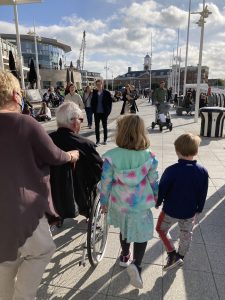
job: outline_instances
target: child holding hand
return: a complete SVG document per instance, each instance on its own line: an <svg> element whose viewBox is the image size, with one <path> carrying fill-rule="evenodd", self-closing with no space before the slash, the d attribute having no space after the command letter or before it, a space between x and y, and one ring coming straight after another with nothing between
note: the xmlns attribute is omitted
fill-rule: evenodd
<svg viewBox="0 0 225 300"><path fill-rule="evenodd" d="M119 119L117 124L116 143L118 147L108 151L103 155L104 159L103 170L100 187L101 192L100 197L102 211L108 213L107 219L109 224L120 229L120 240L122 251L120 257L120 266L128 267L128 274L130 277L130 283L137 288L143 288L143 283L141 275L141 265L148 241L153 237L153 218L151 210L157 200L158 188L158 175L157 168L158 162L151 150L149 149L150 143L146 134L143 120L137 115L126 115ZM133 256L133 260L131 264L130 243L134 243Z"/></svg>

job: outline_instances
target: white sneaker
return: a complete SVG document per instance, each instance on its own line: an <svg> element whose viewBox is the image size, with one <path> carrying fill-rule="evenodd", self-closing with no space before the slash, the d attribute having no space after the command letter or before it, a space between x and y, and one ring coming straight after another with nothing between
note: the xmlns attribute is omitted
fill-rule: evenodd
<svg viewBox="0 0 225 300"><path fill-rule="evenodd" d="M130 253L126 256L120 255L120 260L119 265L122 267L127 267L131 264L131 260L130 258L131 254Z"/></svg>
<svg viewBox="0 0 225 300"><path fill-rule="evenodd" d="M128 266L127 271L130 278L130 284L134 286L135 288L142 289L143 287L143 282L141 276L141 268L139 271L138 268L134 263L132 263Z"/></svg>

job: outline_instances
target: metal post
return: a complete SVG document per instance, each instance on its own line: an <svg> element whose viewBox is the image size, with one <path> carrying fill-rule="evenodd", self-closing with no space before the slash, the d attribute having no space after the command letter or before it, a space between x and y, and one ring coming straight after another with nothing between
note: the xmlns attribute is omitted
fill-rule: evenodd
<svg viewBox="0 0 225 300"><path fill-rule="evenodd" d="M178 95L179 97L180 87L180 80L181 66L181 48L180 48L179 63L178 79Z"/></svg>
<svg viewBox="0 0 225 300"><path fill-rule="evenodd" d="M178 70L177 71L178 58L179 44L179 29L178 27L178 31L177 44L177 50L176 61L175 76L175 94L177 93L177 89L178 79L177 81L178 77L177 79L178 74L177 76Z"/></svg>
<svg viewBox="0 0 225 300"><path fill-rule="evenodd" d="M18 17L17 6L15 0L14 1L14 5L13 3L14 11L15 24L16 30L17 46L19 61L20 69L21 81L21 85L22 89L25 89L24 77L23 68L23 63L21 47L20 38L18 22Z"/></svg>
<svg viewBox="0 0 225 300"><path fill-rule="evenodd" d="M183 95L184 97L186 93L186 89L187 73L187 66L188 56L189 40L190 23L191 6L191 0L189 0L189 6L188 23L187 33L186 48L185 65L184 77L183 90Z"/></svg>
<svg viewBox="0 0 225 300"><path fill-rule="evenodd" d="M112 74L112 92L114 89L114 82L113 71Z"/></svg>
<svg viewBox="0 0 225 300"><path fill-rule="evenodd" d="M36 62L37 78L37 88L38 90L41 89L40 80L39 63L38 54L37 41L37 37L35 29L35 24L34 27L34 36L35 50Z"/></svg>
<svg viewBox="0 0 225 300"><path fill-rule="evenodd" d="M152 32L151 35L151 46L150 59L149 74L149 103L151 99L151 93L152 79L152 75L151 71L152 65Z"/></svg>
<svg viewBox="0 0 225 300"><path fill-rule="evenodd" d="M3 53L2 55L2 40L0 36L0 69L3 70L4 70Z"/></svg>
<svg viewBox="0 0 225 300"><path fill-rule="evenodd" d="M198 122L199 108L200 89L201 80L201 76L202 58L203 45L204 35L204 24L205 20L204 16L202 16L200 17L199 26L201 26L201 34L200 41L199 58L198 66L197 83L196 99L195 104L195 115L194 120L196 123ZM204 12L205 4L205 0L203 0L203 10Z"/></svg>

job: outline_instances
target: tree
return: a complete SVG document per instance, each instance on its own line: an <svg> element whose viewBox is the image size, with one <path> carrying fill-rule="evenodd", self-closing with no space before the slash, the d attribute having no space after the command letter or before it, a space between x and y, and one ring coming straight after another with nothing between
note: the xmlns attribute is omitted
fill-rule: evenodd
<svg viewBox="0 0 225 300"><path fill-rule="evenodd" d="M74 80L73 71L71 71L71 82L74 83Z"/></svg>
<svg viewBox="0 0 225 300"><path fill-rule="evenodd" d="M28 77L28 82L29 80L32 89L34 89L34 85L37 81L37 76L35 68L33 59L31 59L30 64L30 69Z"/></svg>
<svg viewBox="0 0 225 300"><path fill-rule="evenodd" d="M66 80L67 84L70 83L70 76L69 69L67 67Z"/></svg>
<svg viewBox="0 0 225 300"><path fill-rule="evenodd" d="M60 57L59 62L60 70L62 70L62 59Z"/></svg>
<svg viewBox="0 0 225 300"><path fill-rule="evenodd" d="M14 57L12 52L10 49L9 54L9 68L11 72L17 79L19 78L16 68Z"/></svg>
<svg viewBox="0 0 225 300"><path fill-rule="evenodd" d="M70 65L70 69L73 69L73 64L71 60Z"/></svg>

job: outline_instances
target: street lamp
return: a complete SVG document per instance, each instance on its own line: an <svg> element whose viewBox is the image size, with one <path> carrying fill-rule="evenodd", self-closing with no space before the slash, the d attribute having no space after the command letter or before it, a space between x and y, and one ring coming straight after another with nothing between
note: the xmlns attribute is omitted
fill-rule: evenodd
<svg viewBox="0 0 225 300"><path fill-rule="evenodd" d="M200 12L195 12L191 14L200 14L200 18L198 22L196 23L200 28L201 26L200 46L199 53L198 72L197 79L197 89L196 93L195 110L195 115L194 120L197 124L198 121L199 107L200 87L201 81L201 76L202 58L203 47L204 33L204 24L206 23L205 20L211 13L208 9L208 6L205 6L205 0L203 0L203 10Z"/></svg>
<svg viewBox="0 0 225 300"><path fill-rule="evenodd" d="M152 67L152 32L151 34L151 46L150 57L149 72L149 103L151 100L151 94L152 78L152 71L151 73Z"/></svg>
<svg viewBox="0 0 225 300"><path fill-rule="evenodd" d="M24 77L23 68L23 61L21 47L20 37L19 30L18 17L17 4L24 4L39 3L43 1L41 0L1 0L0 5L13 5L14 9L14 13L16 32L17 44L17 48L19 60L20 70L21 79L21 83L22 89L25 89Z"/></svg>
<svg viewBox="0 0 225 300"><path fill-rule="evenodd" d="M106 71L106 89L108 89L108 71L110 68L109 69L108 64L106 60L106 64L104 68Z"/></svg>
<svg viewBox="0 0 225 300"><path fill-rule="evenodd" d="M191 6L191 0L189 0L189 6L188 23L187 33L186 48L185 65L184 75L183 92L183 97L184 97L186 93L186 89L187 73L187 64L188 56L189 40L189 36L190 26L190 22Z"/></svg>
<svg viewBox="0 0 225 300"><path fill-rule="evenodd" d="M33 32L31 31L28 32L28 35L34 36L35 51L36 63L37 79L37 88L38 90L41 89L40 80L39 63L38 54L37 41L37 37L39 41L40 39L41 38L37 36L35 29L35 24L34 26L34 30Z"/></svg>

